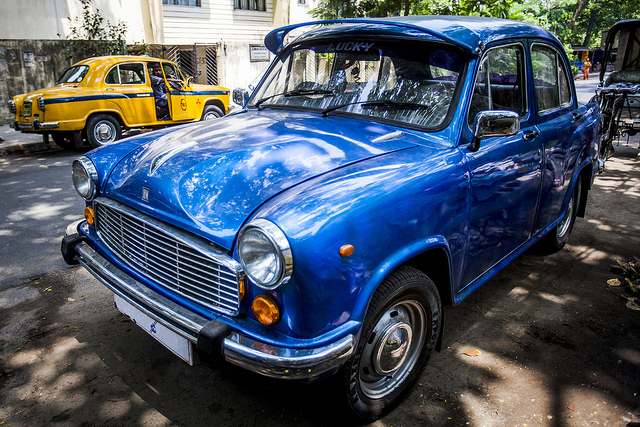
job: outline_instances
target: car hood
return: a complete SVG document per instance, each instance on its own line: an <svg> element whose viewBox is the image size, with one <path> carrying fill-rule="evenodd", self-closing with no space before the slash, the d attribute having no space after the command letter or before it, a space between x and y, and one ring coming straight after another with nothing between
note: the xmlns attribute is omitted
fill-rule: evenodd
<svg viewBox="0 0 640 427"><path fill-rule="evenodd" d="M115 166L103 190L105 195L214 241L227 249L231 248L237 231L260 205L277 194L299 183L349 164L414 146L407 136L393 127L365 121L335 117L322 117L317 114L270 110L243 112L210 122L187 126L161 136L133 151ZM143 188L148 197L143 201Z"/></svg>

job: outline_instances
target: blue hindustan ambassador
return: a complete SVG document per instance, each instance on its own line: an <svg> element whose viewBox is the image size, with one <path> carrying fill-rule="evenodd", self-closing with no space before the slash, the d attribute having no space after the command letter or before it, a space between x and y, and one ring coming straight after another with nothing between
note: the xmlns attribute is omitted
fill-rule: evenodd
<svg viewBox="0 0 640 427"><path fill-rule="evenodd" d="M309 381L337 375L346 407L361 419L375 419L393 408L407 393L442 340L444 305L456 305L535 242L549 252L563 248L577 216L584 216L588 192L603 161L598 156L602 119L595 104L578 105L565 51L554 36L538 27L516 21L471 17L416 17L337 20L296 25L273 30L264 43L277 56L252 94L237 89L233 95L245 108L218 120L152 132L101 147L74 161L72 175L77 192L86 200L85 220L68 226L61 248L67 263L80 263L112 291L118 308L187 362L223 360L270 377ZM308 30L287 45L282 42L289 32L299 28Z"/></svg>

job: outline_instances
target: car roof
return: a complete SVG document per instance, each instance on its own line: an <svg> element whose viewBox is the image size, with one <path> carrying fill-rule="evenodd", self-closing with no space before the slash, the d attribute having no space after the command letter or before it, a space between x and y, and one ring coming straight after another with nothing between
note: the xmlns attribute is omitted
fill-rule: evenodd
<svg viewBox="0 0 640 427"><path fill-rule="evenodd" d="M106 56L94 57L88 58L78 62L73 65L89 65L89 66L106 62L112 63L116 63L124 61L149 62L154 62L167 61L162 59L145 56L123 55L115 55L111 56Z"/></svg>
<svg viewBox="0 0 640 427"><path fill-rule="evenodd" d="M548 31L535 25L513 20L495 18L462 16L408 16L406 17L342 19L336 20L318 21L292 25L277 29L269 33L265 38L265 45L271 51L276 53L284 47L284 37L291 31L301 27L315 25L323 25L296 39L297 41L315 37L328 36L339 33L360 31L384 33L391 35L439 39L457 46L473 54L480 55L486 44L506 39L527 38L541 38L549 40L561 45L555 36Z"/></svg>

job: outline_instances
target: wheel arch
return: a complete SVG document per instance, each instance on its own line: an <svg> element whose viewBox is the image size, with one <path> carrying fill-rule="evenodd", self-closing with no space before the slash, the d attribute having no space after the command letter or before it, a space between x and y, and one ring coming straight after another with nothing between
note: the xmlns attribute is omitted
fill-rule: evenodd
<svg viewBox="0 0 640 427"><path fill-rule="evenodd" d="M209 105L213 105L218 107L223 113L225 116L227 113L227 108L225 108L224 103L220 100L216 98L211 98L206 100L204 105L202 113L204 113L204 109Z"/></svg>
<svg viewBox="0 0 640 427"><path fill-rule="evenodd" d="M591 178L593 175L593 164L588 162L578 173L578 177L581 181L581 190L580 195L579 204L577 208L577 216L581 218L585 216L588 193L591 188L593 182Z"/></svg>
<svg viewBox="0 0 640 427"><path fill-rule="evenodd" d="M115 118L123 129L128 127L119 111L113 110L96 110L89 113L86 117L85 122L85 126L82 132L86 132L86 128L87 124L91 118L97 115L102 114L109 115Z"/></svg>
<svg viewBox="0 0 640 427"><path fill-rule="evenodd" d="M371 299L378 288L388 276L398 269L404 266L411 266L425 274L434 282L439 293L443 305L454 305L452 290L452 270L449 246L444 236L435 236L430 238L420 240L391 255L376 269L376 273L370 278L368 289L366 289L366 302L360 307L363 319L371 303Z"/></svg>

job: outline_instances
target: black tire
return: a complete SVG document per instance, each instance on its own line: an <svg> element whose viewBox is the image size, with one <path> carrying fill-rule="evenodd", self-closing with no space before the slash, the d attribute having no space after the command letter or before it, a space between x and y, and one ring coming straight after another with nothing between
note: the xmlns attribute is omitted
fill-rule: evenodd
<svg viewBox="0 0 640 427"><path fill-rule="evenodd" d="M203 121L209 120L213 120L224 116L224 114L222 110L218 107L214 105L208 105L204 108L201 119Z"/></svg>
<svg viewBox="0 0 640 427"><path fill-rule="evenodd" d="M88 120L86 128L87 138L91 146L95 148L111 143L118 140L122 137L122 130L120 124L113 116L106 114L97 114Z"/></svg>
<svg viewBox="0 0 640 427"><path fill-rule="evenodd" d="M540 250L544 253L554 253L559 251L566 245L569 236L574 226L580 199L581 192L582 188L581 177L578 177L568 206L566 212L565 218L545 236L540 242Z"/></svg>
<svg viewBox="0 0 640 427"><path fill-rule="evenodd" d="M342 369L341 383L348 408L357 419L370 421L379 418L399 403L421 374L437 341L441 325L441 303L438 291L434 283L420 271L411 267L401 267L386 278L374 294L366 315L361 335L353 356Z"/></svg>
<svg viewBox="0 0 640 427"><path fill-rule="evenodd" d="M64 149L71 149L75 148L75 142L74 137L72 132L52 132L50 135L55 144Z"/></svg>

